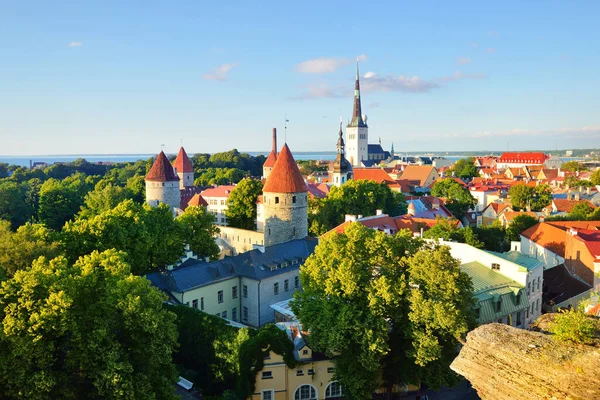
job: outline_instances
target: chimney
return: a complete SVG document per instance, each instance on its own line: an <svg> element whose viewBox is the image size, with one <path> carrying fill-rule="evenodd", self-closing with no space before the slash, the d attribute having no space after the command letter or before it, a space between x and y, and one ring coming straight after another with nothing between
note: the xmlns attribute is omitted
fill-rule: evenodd
<svg viewBox="0 0 600 400"><path fill-rule="evenodd" d="M377 209L376 211L376 215L379 216L383 214L383 211L381 209Z"/></svg>
<svg viewBox="0 0 600 400"><path fill-rule="evenodd" d="M345 222L355 222L356 220L356 215L354 215L346 214L345 217Z"/></svg>
<svg viewBox="0 0 600 400"><path fill-rule="evenodd" d="M567 193L567 200L571 200L571 192L570 189Z"/></svg>
<svg viewBox="0 0 600 400"><path fill-rule="evenodd" d="M432 208L435 210L439 210L440 206L440 201L438 197L434 197L432 200Z"/></svg>
<svg viewBox="0 0 600 400"><path fill-rule="evenodd" d="M583 186L579 186L579 192L582 193L583 193Z"/></svg>
<svg viewBox="0 0 600 400"><path fill-rule="evenodd" d="M580 200L580 196L578 192L576 194L575 192L574 199L575 201L579 201Z"/></svg>
<svg viewBox="0 0 600 400"><path fill-rule="evenodd" d="M591 195L591 187L588 186L586 189L586 193L588 196Z"/></svg>
<svg viewBox="0 0 600 400"><path fill-rule="evenodd" d="M277 132L276 128L272 128L272 149L275 154L276 156L277 154Z"/></svg>
<svg viewBox="0 0 600 400"><path fill-rule="evenodd" d="M413 216L414 216L416 212L415 207L413 202L410 202L408 205L407 214Z"/></svg>
<svg viewBox="0 0 600 400"><path fill-rule="evenodd" d="M545 216L541 215L540 217L539 215L539 222L544 222L545 220Z"/></svg>

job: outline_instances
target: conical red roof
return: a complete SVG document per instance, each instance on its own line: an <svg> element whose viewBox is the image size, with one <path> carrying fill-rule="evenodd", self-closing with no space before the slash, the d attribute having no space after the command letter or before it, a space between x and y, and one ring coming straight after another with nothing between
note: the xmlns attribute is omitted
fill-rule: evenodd
<svg viewBox="0 0 600 400"><path fill-rule="evenodd" d="M289 148L285 143L278 156L273 168L267 179L262 192L283 193L288 193L307 192L308 189Z"/></svg>
<svg viewBox="0 0 600 400"><path fill-rule="evenodd" d="M162 150L157 157L155 161L150 170L144 180L151 181L156 181L160 182L171 181L179 181L179 177L177 175L174 171L173 167L166 156Z"/></svg>
<svg viewBox="0 0 600 400"><path fill-rule="evenodd" d="M183 173L194 172L193 166L185 151L181 146L179 152L174 162L173 166L177 171L179 173Z"/></svg>
<svg viewBox="0 0 600 400"><path fill-rule="evenodd" d="M275 164L277 160L277 155L275 154L275 150L272 150L263 165L263 167L273 167Z"/></svg>

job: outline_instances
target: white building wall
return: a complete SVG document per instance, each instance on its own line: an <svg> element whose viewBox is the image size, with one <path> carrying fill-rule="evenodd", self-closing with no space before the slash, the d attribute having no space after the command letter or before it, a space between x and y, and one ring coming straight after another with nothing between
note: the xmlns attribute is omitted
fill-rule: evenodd
<svg viewBox="0 0 600 400"><path fill-rule="evenodd" d="M226 209L227 211L227 197L205 197L203 196L208 204L207 209L208 212L213 214L215 218L215 225L227 226Z"/></svg>
<svg viewBox="0 0 600 400"><path fill-rule="evenodd" d="M521 252L544 263L544 269L548 269L564 263L565 259L564 258L536 243L522 236L521 237Z"/></svg>
<svg viewBox="0 0 600 400"><path fill-rule="evenodd" d="M353 167L357 167L361 166L361 160L368 160L368 127L354 127L348 126L346 129L346 145L345 149L346 155L346 159L351 163Z"/></svg>

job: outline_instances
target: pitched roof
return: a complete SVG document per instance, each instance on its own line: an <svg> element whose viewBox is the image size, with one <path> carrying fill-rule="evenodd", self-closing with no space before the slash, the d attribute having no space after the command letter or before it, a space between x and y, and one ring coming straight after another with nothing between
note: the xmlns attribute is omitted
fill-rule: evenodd
<svg viewBox="0 0 600 400"><path fill-rule="evenodd" d="M576 231L577 234L574 237L578 240L583 242L592 256L597 259L600 255L600 231L596 230L578 229Z"/></svg>
<svg viewBox="0 0 600 400"><path fill-rule="evenodd" d="M546 161L547 157L543 152L506 152L496 161L499 163L510 163L533 164L542 164Z"/></svg>
<svg viewBox="0 0 600 400"><path fill-rule="evenodd" d="M436 169L432 166L426 166L408 165L404 170L400 178L404 180L417 180L420 182L420 186L423 186L429 177Z"/></svg>
<svg viewBox="0 0 600 400"><path fill-rule="evenodd" d="M506 220L507 221L511 221L516 217L520 215L528 215L534 218L538 219L538 215L536 212L518 211L507 211L502 214Z"/></svg>
<svg viewBox="0 0 600 400"><path fill-rule="evenodd" d="M179 177L177 175L174 171L173 167L162 150L158 155L151 168L145 178L146 181L166 182L167 181L179 181Z"/></svg>
<svg viewBox="0 0 600 400"><path fill-rule="evenodd" d="M391 178L388 173L386 173L383 169L379 168L354 168L353 171L354 176L353 180L372 180L378 183L384 182L389 184L396 183L394 179Z"/></svg>
<svg viewBox="0 0 600 400"><path fill-rule="evenodd" d="M600 221L552 221L550 222L541 222L522 232L520 235L549 250L564 258L565 253L566 231L570 228L593 230L600 229Z"/></svg>
<svg viewBox="0 0 600 400"><path fill-rule="evenodd" d="M512 211L511 207L509 205L501 203L491 203L487 206L491 208L492 208L497 215L503 211L507 209L509 209L506 211Z"/></svg>
<svg viewBox="0 0 600 400"><path fill-rule="evenodd" d="M575 277L569 273L564 264L562 264L543 271L543 284L544 288L542 296L543 298L543 303L550 304L558 304L568 299L576 296L590 289L590 286Z"/></svg>
<svg viewBox="0 0 600 400"><path fill-rule="evenodd" d="M234 185L220 185L222 186L218 186L211 188L209 188L201 192L202 197L223 197L227 198L235 187Z"/></svg>
<svg viewBox="0 0 600 400"><path fill-rule="evenodd" d="M577 200L557 199L553 199L553 203L556 208L558 212L565 212L570 213L576 205L581 203L586 204L591 208L594 209L596 208L593 203L587 200Z"/></svg>
<svg viewBox="0 0 600 400"><path fill-rule="evenodd" d="M323 191L323 187L324 187L328 188L326 184L325 184L308 183L307 186L309 194L313 197L322 198L328 197L327 196L329 190L327 188L327 191Z"/></svg>
<svg viewBox="0 0 600 400"><path fill-rule="evenodd" d="M185 151L181 146L179 152L173 164L173 168L174 167L178 173L185 173L194 172L193 166Z"/></svg>
<svg viewBox="0 0 600 400"><path fill-rule="evenodd" d="M301 174L290 150L286 143L282 148L279 154L271 172L267 179L263 189L263 193L267 192L276 193L290 193L307 192L308 190L307 186Z"/></svg>
<svg viewBox="0 0 600 400"><path fill-rule="evenodd" d="M272 167L274 166L276 161L277 161L277 155L275 154L275 150L272 150L269 154L263 165L263 169L265 167Z"/></svg>
<svg viewBox="0 0 600 400"><path fill-rule="evenodd" d="M197 193L188 201L187 206L207 206L208 204L204 198L202 197L200 193Z"/></svg>

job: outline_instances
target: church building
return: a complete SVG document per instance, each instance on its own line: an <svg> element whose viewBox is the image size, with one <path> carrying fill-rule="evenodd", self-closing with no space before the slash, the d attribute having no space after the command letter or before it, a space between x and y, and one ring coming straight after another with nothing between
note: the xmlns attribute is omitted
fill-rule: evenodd
<svg viewBox="0 0 600 400"><path fill-rule="evenodd" d="M329 177L329 182L335 186L340 186L347 182L348 180L352 179L353 174L352 170L352 166L345 157L345 145L343 137L342 126L341 121L340 124L339 137L337 143L337 152L336 159L330 164Z"/></svg>

